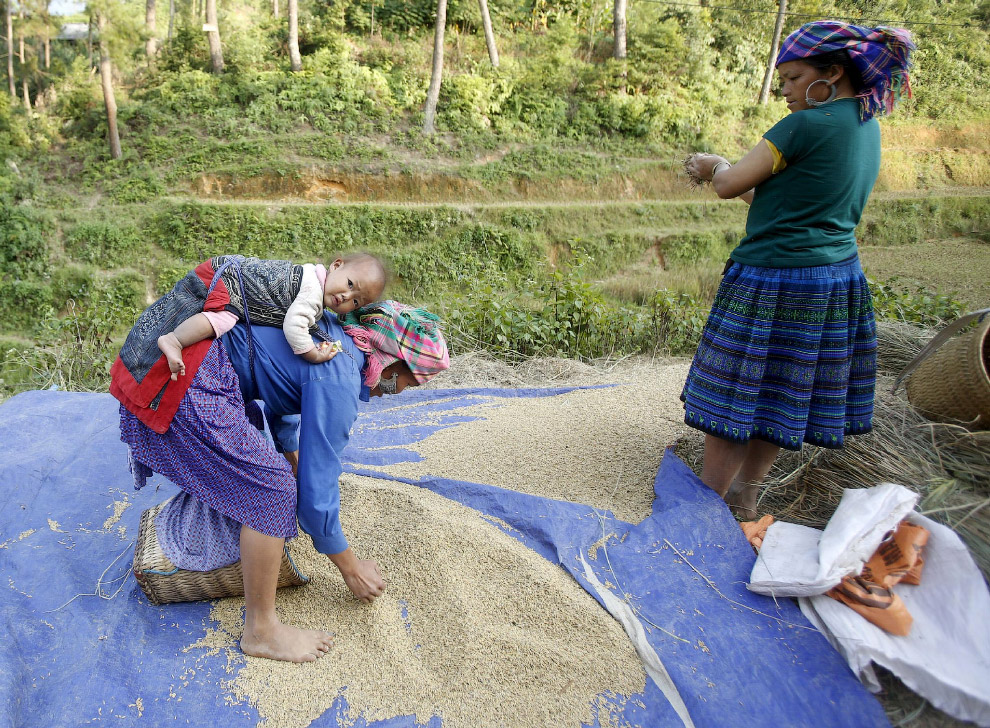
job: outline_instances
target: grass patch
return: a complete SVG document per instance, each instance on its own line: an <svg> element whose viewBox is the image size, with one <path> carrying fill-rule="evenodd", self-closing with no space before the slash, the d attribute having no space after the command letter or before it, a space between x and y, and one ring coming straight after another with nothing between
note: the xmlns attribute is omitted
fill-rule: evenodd
<svg viewBox="0 0 990 728"><path fill-rule="evenodd" d="M950 294L972 310L990 305L990 242L968 237L954 237L920 242L911 245L885 246L865 246L859 250L864 269L870 278L880 280L892 280L910 287L923 287Z"/></svg>

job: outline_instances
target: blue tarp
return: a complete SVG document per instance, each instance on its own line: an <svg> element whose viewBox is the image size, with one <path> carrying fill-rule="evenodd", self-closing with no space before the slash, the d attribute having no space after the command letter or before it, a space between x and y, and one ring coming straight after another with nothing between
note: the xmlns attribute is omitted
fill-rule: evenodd
<svg viewBox="0 0 990 728"><path fill-rule="evenodd" d="M170 484L133 491L125 446L119 441L117 403L109 395L29 391L0 405L0 611L6 639L0 641L0 728L87 725L257 725L258 713L248 704L230 704L226 656L186 650L210 628L209 603L150 606L129 571L140 512L175 493ZM610 583L646 635L640 648L658 655L696 726L887 726L881 706L857 681L839 655L788 600L775 601L744 589L755 556L726 507L671 451L666 453L657 476L652 516L634 525L588 506L536 497L481 484L429 478L414 483L505 522L508 533L568 571L600 602L606 601L592 582ZM364 407L345 455L348 471L383 477L365 467L420 458L410 446L440 428L455 427L467 419L458 409L469 403L512 397L552 397L569 389L460 389L405 392L401 403L422 405L395 409L396 400L377 400ZM622 703L622 720L642 727L682 725L674 709L650 679L643 694ZM313 726L336 726L347 707L341 698ZM378 728L416 725L411 715L370 724ZM593 560L588 548L612 533ZM108 599L93 596L98 583Z"/></svg>

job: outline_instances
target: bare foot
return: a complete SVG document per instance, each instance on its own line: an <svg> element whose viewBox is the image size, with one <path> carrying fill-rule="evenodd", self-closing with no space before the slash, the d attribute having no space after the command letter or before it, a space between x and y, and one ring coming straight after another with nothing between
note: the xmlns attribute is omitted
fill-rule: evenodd
<svg viewBox="0 0 990 728"><path fill-rule="evenodd" d="M277 623L267 630L250 630L246 627L240 642L241 649L245 654L257 657L294 662L311 662L318 659L331 649L333 642L332 634L322 631L301 629Z"/></svg>
<svg viewBox="0 0 990 728"><path fill-rule="evenodd" d="M725 500L733 513L739 520L746 521L755 520L758 518L757 507L757 500L760 488L760 485L746 485L737 487L734 484L725 495Z"/></svg>
<svg viewBox="0 0 990 728"><path fill-rule="evenodd" d="M175 334L170 332L159 337L157 342L160 349L165 356L171 372L171 380L176 381L178 377L185 375L185 366L182 357L182 346Z"/></svg>

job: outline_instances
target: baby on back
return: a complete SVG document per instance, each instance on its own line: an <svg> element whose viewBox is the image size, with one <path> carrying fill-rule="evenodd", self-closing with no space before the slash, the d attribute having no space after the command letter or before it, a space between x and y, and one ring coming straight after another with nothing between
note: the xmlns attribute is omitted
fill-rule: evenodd
<svg viewBox="0 0 990 728"><path fill-rule="evenodd" d="M330 359L339 351L334 344L326 340L314 345L313 336L321 337L316 324L326 308L342 315L381 298L386 282L385 268L378 258L368 253L357 253L337 258L327 266L316 264L295 265L288 261L265 260L240 256L219 256L203 263L193 272L210 285L202 310L181 321L173 330L162 333L156 338L158 347L167 360L173 382L186 374L182 354L184 348L203 340L221 336L241 319L253 324L281 326L293 351L311 363L319 363Z"/></svg>

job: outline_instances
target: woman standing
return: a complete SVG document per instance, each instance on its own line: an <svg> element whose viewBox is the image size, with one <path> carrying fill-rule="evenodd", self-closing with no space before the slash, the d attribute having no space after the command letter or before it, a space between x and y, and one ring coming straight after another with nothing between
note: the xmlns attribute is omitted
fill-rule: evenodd
<svg viewBox="0 0 990 728"><path fill-rule="evenodd" d="M834 21L819 21L803 25L784 41L776 65L790 115L771 128L754 148L734 165L720 155L696 154L686 163L689 174L711 182L720 198L738 197L751 205L744 238L733 252L682 392L686 424L706 432L702 481L726 499L741 518L755 518L758 490L781 448L799 450L804 443L839 449L846 436L867 433L872 427L876 364L876 331L868 286L859 263L854 233L880 167L880 129L875 117L889 112L903 93L910 95L908 71L913 44L906 29L862 27Z"/></svg>

